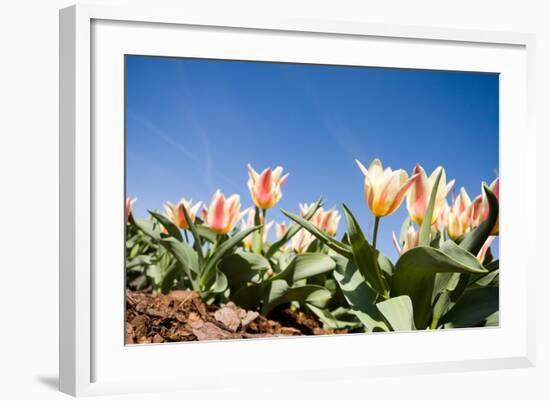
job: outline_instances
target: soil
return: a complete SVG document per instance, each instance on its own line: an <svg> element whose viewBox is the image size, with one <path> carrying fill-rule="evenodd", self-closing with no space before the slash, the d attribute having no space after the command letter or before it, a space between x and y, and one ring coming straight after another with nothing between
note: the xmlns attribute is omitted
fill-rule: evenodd
<svg viewBox="0 0 550 401"><path fill-rule="evenodd" d="M186 291L173 291L166 295L135 291L126 291L127 302L126 325L126 344L136 344L189 341L257 338L262 337L285 336L316 335L346 333L346 330L325 330L317 319L300 311L295 311L285 307L278 308L269 314L269 318L261 315L256 311L243 310L230 302L222 307L203 303L198 292Z"/></svg>

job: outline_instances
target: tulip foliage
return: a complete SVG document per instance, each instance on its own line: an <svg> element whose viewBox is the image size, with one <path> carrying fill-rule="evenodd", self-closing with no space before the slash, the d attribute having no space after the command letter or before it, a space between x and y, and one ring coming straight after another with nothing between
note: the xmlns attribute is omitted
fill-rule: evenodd
<svg viewBox="0 0 550 401"><path fill-rule="evenodd" d="M198 291L206 302L220 304L231 301L246 309L255 309L266 315L283 304L314 315L328 328L363 332L436 329L498 325L499 293L499 261L493 258L490 247L499 229L499 181L482 185L481 194L472 201L463 188L449 207L446 200L455 181L446 182L445 171L440 166L428 177L422 167L417 165L410 176L403 170L383 169L381 162L377 159L367 168L357 161L363 175L365 200L374 217L374 231L371 238L366 234L350 208L343 203L341 210L346 224L345 234L339 239L335 236L342 216L336 208L325 209L322 199L314 203L300 205L299 212L281 211L292 223L268 221L268 216L282 196L282 187L288 179L281 167L257 172L248 165L248 186L253 206L242 211L239 195L226 196L217 190L208 208L183 199L176 204L165 203L166 215L150 210L148 219L137 219L132 215L133 199L126 202L126 266L128 288L165 292L178 288ZM409 216L403 225L400 235L392 237L399 256L394 263L377 248L378 227L385 217L395 212L405 201ZM276 239L270 241L269 230L274 224Z"/></svg>

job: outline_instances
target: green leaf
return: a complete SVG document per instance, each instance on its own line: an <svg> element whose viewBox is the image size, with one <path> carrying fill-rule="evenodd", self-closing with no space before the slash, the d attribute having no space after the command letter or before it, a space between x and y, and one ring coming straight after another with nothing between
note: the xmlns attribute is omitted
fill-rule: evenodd
<svg viewBox="0 0 550 401"><path fill-rule="evenodd" d="M433 213L435 204L440 181L443 170L441 168L434 182L430 196L430 199L422 223L420 227L419 238L419 246L429 246Z"/></svg>
<svg viewBox="0 0 550 401"><path fill-rule="evenodd" d="M223 293L228 287L228 280L225 274L217 269L216 268L215 275L215 279L212 284L209 284L210 288L206 291L201 294L203 299L207 298L212 295L217 294Z"/></svg>
<svg viewBox="0 0 550 401"><path fill-rule="evenodd" d="M180 276L181 270L181 266L179 263L175 263L175 264L171 266L162 279L160 288L162 293L165 294L169 292L173 287L176 279Z"/></svg>
<svg viewBox="0 0 550 401"><path fill-rule="evenodd" d="M336 268L333 273L333 275L339 286L347 302L353 311L369 332L374 331L389 331L385 323L382 314L375 305L378 295L366 282L355 264L351 261L339 255L332 256L336 263Z"/></svg>
<svg viewBox="0 0 550 401"><path fill-rule="evenodd" d="M387 296L388 292L387 286L382 276L382 272L378 263L378 253L367 241L357 221L348 207L344 203L343 209L347 224L347 231L351 246L353 259L360 272L369 284L381 295Z"/></svg>
<svg viewBox="0 0 550 401"><path fill-rule="evenodd" d="M495 327L499 326L499 312L497 311L489 316L485 321L485 327Z"/></svg>
<svg viewBox="0 0 550 401"><path fill-rule="evenodd" d="M408 230L411 225L411 221L410 217L407 217L403 222L401 226L399 240L401 246L405 243L407 235Z"/></svg>
<svg viewBox="0 0 550 401"><path fill-rule="evenodd" d="M148 265L152 264L151 256L149 255L139 255L134 258L134 259L126 261L126 269L130 269L134 267L144 265Z"/></svg>
<svg viewBox="0 0 550 401"><path fill-rule="evenodd" d="M475 229L465 235L459 245L473 254L477 255L486 240L489 236L499 217L499 201L490 189L484 185L483 189L487 197L489 206L489 213L488 218Z"/></svg>
<svg viewBox="0 0 550 401"><path fill-rule="evenodd" d="M319 308L308 303L307 308L313 312L323 324L324 328L333 329L353 329L357 328L361 326L361 324L353 314L351 315L356 319L352 320L346 320L338 319L333 313L326 309Z"/></svg>
<svg viewBox="0 0 550 401"><path fill-rule="evenodd" d="M131 222L142 232L153 239L157 241L161 241L160 231L156 230L155 229L154 223L148 220L142 219L131 219Z"/></svg>
<svg viewBox="0 0 550 401"><path fill-rule="evenodd" d="M178 241L178 240L172 237L167 237L159 241L175 258L178 261L186 275L189 279L195 291L200 290L196 279L199 272L199 266L197 254L187 243Z"/></svg>
<svg viewBox="0 0 550 401"><path fill-rule="evenodd" d="M310 304L319 308L323 308L329 300L331 296L330 291L323 287L315 285L307 285L296 287L290 287L285 280L276 280L270 282L269 290L267 291L262 310L262 314L266 315L277 306L295 301L297 302Z"/></svg>
<svg viewBox="0 0 550 401"><path fill-rule="evenodd" d="M148 210L149 214L154 218L168 231L169 235L173 236L174 237L180 241L183 241L183 239L180 231L178 227L174 224L165 216L161 214Z"/></svg>
<svg viewBox="0 0 550 401"><path fill-rule="evenodd" d="M231 285L239 285L245 282L258 281L260 274L266 271L270 268L270 264L267 259L260 255L239 250L237 252L223 257L218 265L218 269L226 275Z"/></svg>
<svg viewBox="0 0 550 401"><path fill-rule="evenodd" d="M281 238L274 242L270 246L266 252L265 257L270 258L286 243L301 229L301 225L294 223L288 229ZM309 220L319 208L323 203L320 197L315 203L308 211L304 216L304 220Z"/></svg>
<svg viewBox="0 0 550 401"><path fill-rule="evenodd" d="M343 243L328 235L323 231L314 226L311 222L299 216L293 214L284 210L281 210L283 214L284 214L288 217L307 230L330 248L341 255L351 259L353 256L350 246Z"/></svg>
<svg viewBox="0 0 550 401"><path fill-rule="evenodd" d="M231 300L237 305L245 309L256 309L260 305L264 298L265 290L263 286L258 284L252 284L240 288L231 296Z"/></svg>
<svg viewBox="0 0 550 401"><path fill-rule="evenodd" d="M217 264L227 253L232 251L234 247L240 244L244 238L245 238L250 234L261 228L263 226L254 226L256 227L251 227L242 231L227 240L220 245L209 258L206 263L202 270L201 280L204 284L208 281L214 269Z"/></svg>
<svg viewBox="0 0 550 401"><path fill-rule="evenodd" d="M419 329L427 328L431 312L432 295L434 290L436 273L482 273L487 272L475 257L470 258L462 253L468 253L462 249L459 253L452 247L452 257L441 250L423 246L419 246L411 249L404 253L397 261L392 283L392 296L408 295L411 299L415 316L415 326Z"/></svg>
<svg viewBox="0 0 550 401"><path fill-rule="evenodd" d="M386 320L394 331L406 331L415 330L413 312L413 308L411 300L407 295L388 299L375 305L384 316Z"/></svg>
<svg viewBox="0 0 550 401"><path fill-rule="evenodd" d="M451 304L450 291L445 291L440 293L435 303L433 308L433 312L432 323L430 327L432 329L436 329L439 327L439 323L441 316L445 314L449 308Z"/></svg>
<svg viewBox="0 0 550 401"><path fill-rule="evenodd" d="M203 239L211 243L214 243L216 239L217 234L213 231L207 226L203 224L198 224L195 220L195 228L198 234Z"/></svg>
<svg viewBox="0 0 550 401"><path fill-rule="evenodd" d="M192 234L194 239L194 247L198 255L199 262L202 266L202 262L204 258L202 248L202 241L193 221L190 217L187 210L185 206L181 206L184 214L185 219Z"/></svg>
<svg viewBox="0 0 550 401"><path fill-rule="evenodd" d="M483 321L499 310L499 287L480 287L474 288L466 289L453 307L445 314L441 320L445 327L462 328L475 326Z"/></svg>
<svg viewBox="0 0 550 401"><path fill-rule="evenodd" d="M291 285L300 280L305 279L324 273L332 271L336 266L336 264L330 256L316 253L305 253L303 254L299 254L294 257L288 267L280 273L273 277L272 280L284 280Z"/></svg>

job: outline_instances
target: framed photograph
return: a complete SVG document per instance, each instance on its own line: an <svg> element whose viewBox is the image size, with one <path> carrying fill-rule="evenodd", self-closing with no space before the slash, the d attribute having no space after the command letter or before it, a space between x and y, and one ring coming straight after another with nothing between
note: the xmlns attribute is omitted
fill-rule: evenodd
<svg viewBox="0 0 550 401"><path fill-rule="evenodd" d="M323 380L534 366L535 351L534 330L534 246L528 234L534 230L536 210L528 188L535 185L535 135L531 128L534 75L534 37L528 34L377 25L361 22L302 20L231 15L206 15L135 8L115 9L103 6L74 6L60 11L60 389L72 395L82 395L237 386L243 376L255 382Z"/></svg>

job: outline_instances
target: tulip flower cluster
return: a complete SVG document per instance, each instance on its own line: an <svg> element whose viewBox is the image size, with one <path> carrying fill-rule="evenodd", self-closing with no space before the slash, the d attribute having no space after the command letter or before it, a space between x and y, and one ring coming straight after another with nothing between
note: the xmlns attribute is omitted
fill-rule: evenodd
<svg viewBox="0 0 550 401"><path fill-rule="evenodd" d="M359 160L355 160L363 177L362 189L366 205L375 220L372 241L368 240L355 216L347 206L325 208L322 200L297 205L297 213L280 210L291 221L273 220L273 210L283 196L283 188L289 177L281 166L263 169L260 174L248 163L247 168L250 207L241 210L241 198L237 193L226 197L220 189L215 192L208 205L183 198L175 204L166 201L163 214L151 211L149 219L136 219L132 213L136 199L128 198L125 205L127 240L127 281L132 288L166 292L179 288L199 291L206 301L220 303L231 301L241 306L268 314L278 306L291 304L316 317L328 328L355 331L383 331L498 325L498 261L490 250L499 233L498 203L500 182L498 178L489 185L482 183L480 194L472 200L464 187L454 196L454 179L448 181L445 170L441 165L428 174L420 164L408 171L383 166L376 158L367 169ZM408 216L398 237L394 232L390 239L399 255L395 263L382 254L377 244L378 229L386 217L396 212L404 202ZM472 299L481 300L492 306L473 311L468 306ZM337 237L343 215L347 230L340 241ZM276 235L268 235L274 225Z"/></svg>

